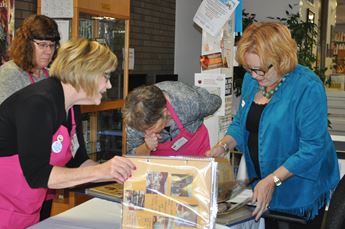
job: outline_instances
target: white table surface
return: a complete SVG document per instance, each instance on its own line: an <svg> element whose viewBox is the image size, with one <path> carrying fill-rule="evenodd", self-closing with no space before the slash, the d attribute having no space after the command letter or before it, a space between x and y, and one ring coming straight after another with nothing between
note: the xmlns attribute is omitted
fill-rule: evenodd
<svg viewBox="0 0 345 229"><path fill-rule="evenodd" d="M341 142L345 142L345 136L339 135L331 135L332 140L334 141Z"/></svg>
<svg viewBox="0 0 345 229"><path fill-rule="evenodd" d="M28 228L33 229L79 229L83 228L94 229L114 229L121 228L121 204L114 202L97 198L94 198L62 213L55 216L49 218ZM250 221L246 223L249 224L242 227L238 225L230 228L259 228L259 222L255 227L249 226L254 222ZM228 229L229 227L217 224L215 229Z"/></svg>

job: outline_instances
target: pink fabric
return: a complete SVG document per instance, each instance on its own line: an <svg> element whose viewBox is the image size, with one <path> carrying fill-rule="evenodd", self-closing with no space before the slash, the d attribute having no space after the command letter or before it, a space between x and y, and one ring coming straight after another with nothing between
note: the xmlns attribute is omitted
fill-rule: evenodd
<svg viewBox="0 0 345 229"><path fill-rule="evenodd" d="M20 164L18 154L7 157L0 157L0 229L22 229L39 222L40 210L45 199L47 191L47 188L31 188L28 184L23 174ZM59 138L63 137L62 146L62 150L58 153L51 151L50 163L51 165L64 166L72 157L70 148L71 140L67 128L61 125L52 138L52 144ZM72 123L73 125L71 133L75 133L75 124L73 108L71 111L72 115Z"/></svg>
<svg viewBox="0 0 345 229"><path fill-rule="evenodd" d="M53 136L53 142L57 140L59 135L64 137L64 141L68 141L64 144L62 144L63 147L60 153L55 153L53 152L51 153L50 162L51 165L59 166L63 166L72 158L71 149L71 145L70 136L73 136L75 133L76 126L75 122L73 108L71 111L72 120L72 124L71 135L68 135L68 131L66 127L62 126L60 126L60 127ZM56 191L48 188L47 193L45 200L51 200L55 198ZM65 140L65 136L67 132L68 139ZM65 152L66 153L61 153L61 152Z"/></svg>
<svg viewBox="0 0 345 229"><path fill-rule="evenodd" d="M180 133L173 139L169 141L159 144L156 151L152 151L150 155L159 156L199 156L203 157L210 148L209 136L208 131L203 123L199 128L194 134L190 133L187 129L185 129L175 112L169 101L167 99L167 107L173 119L176 123L179 129L180 129ZM189 140L177 150L172 149L174 144L182 138Z"/></svg>

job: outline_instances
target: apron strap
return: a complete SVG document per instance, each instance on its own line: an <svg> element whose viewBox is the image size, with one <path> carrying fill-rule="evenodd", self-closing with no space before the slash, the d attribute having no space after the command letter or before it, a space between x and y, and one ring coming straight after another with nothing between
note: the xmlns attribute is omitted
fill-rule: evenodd
<svg viewBox="0 0 345 229"><path fill-rule="evenodd" d="M75 119L73 106L71 109L70 107L71 115L72 127L70 135L71 137L75 134L76 130L76 124Z"/></svg>
<svg viewBox="0 0 345 229"><path fill-rule="evenodd" d="M27 72L29 77L29 79L33 85L35 82L35 81L31 73L29 72ZM50 77L49 76L48 70L45 68L42 69L42 70L45 75L46 78Z"/></svg>
<svg viewBox="0 0 345 229"><path fill-rule="evenodd" d="M171 104L168 99L166 99L168 111L169 111L173 119L176 123L179 129L182 130L184 127L180 120L176 114Z"/></svg>
<svg viewBox="0 0 345 229"><path fill-rule="evenodd" d="M47 69L45 68L42 69L44 74L45 74L46 78L50 77L49 76L49 73Z"/></svg>

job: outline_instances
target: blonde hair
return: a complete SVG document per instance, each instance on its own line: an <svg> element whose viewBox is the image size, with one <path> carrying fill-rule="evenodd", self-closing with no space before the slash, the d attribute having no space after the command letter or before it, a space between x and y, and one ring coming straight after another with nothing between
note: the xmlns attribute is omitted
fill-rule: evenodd
<svg viewBox="0 0 345 229"><path fill-rule="evenodd" d="M99 80L107 70L111 69L112 71L116 68L118 63L117 58L113 52L107 47L95 41L90 41L83 38L71 40L64 43L58 51L57 57L53 62L50 69L50 75L59 78L64 83L70 84L78 91L82 88L88 96L95 96L98 92L98 84Z"/></svg>
<svg viewBox="0 0 345 229"><path fill-rule="evenodd" d="M298 62L297 55L297 45L295 41L291 36L289 29L284 24L273 22L258 22L252 24L246 28L237 46L236 60L241 65L248 67L244 56L249 53L253 53L259 56L262 70L267 71L270 65L273 65L278 74L283 75L293 70L296 66Z"/></svg>

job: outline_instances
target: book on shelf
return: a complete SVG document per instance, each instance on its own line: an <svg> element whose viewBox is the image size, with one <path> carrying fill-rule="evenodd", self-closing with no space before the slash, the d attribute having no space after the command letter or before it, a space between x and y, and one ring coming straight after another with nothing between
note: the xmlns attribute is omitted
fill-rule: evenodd
<svg viewBox="0 0 345 229"><path fill-rule="evenodd" d="M112 184L108 184L94 187L86 189L85 192L86 194L97 197L113 201L120 202L122 201L123 195L123 185L118 183L110 183Z"/></svg>

